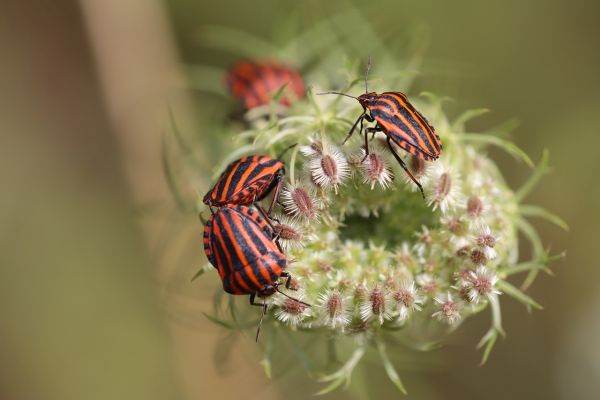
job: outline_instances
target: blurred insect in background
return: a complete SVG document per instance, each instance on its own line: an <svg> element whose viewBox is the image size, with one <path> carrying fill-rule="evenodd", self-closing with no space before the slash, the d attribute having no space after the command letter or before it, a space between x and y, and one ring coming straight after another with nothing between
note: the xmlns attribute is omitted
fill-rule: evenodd
<svg viewBox="0 0 600 400"><path fill-rule="evenodd" d="M280 291L280 278L286 278L285 287L290 289L292 280L291 275L285 271L287 260L285 255L273 240L274 233L267 221L250 207L235 205L228 205L217 209L211 216L205 225L203 242L205 253L209 261L217 270L222 282L223 288L226 292L235 295L249 295L250 304L263 307L255 339L258 340L261 325L268 306L267 301L255 302L257 296L263 299L278 292L285 296L306 306L311 306L299 300L295 299Z"/></svg>
<svg viewBox="0 0 600 400"><path fill-rule="evenodd" d="M364 138L365 158L369 155L368 134L372 132L372 139L376 132L383 132L386 136L387 145L398 162L411 179L418 186L424 198L423 188L407 167L405 163L395 150L393 143L413 156L426 161L433 161L438 159L442 150L441 140L427 120L408 100L407 96L400 92L386 92L379 94L368 91L368 76L371 66L371 59L369 59L365 75L365 93L357 97L344 93L330 91L318 94L336 94L356 99L363 108L363 112L354 123L345 139L343 144L351 137L356 128L360 123L359 134L363 133L363 121L376 122L376 126L364 128Z"/></svg>
<svg viewBox="0 0 600 400"><path fill-rule="evenodd" d="M289 106L292 102L305 96L305 86L302 77L297 71L290 67L274 61L254 61L244 60L236 63L227 74L226 79L226 83L233 96L243 102L244 106L247 110L269 103L272 99L272 95L286 85L285 91L279 102L285 106Z"/></svg>

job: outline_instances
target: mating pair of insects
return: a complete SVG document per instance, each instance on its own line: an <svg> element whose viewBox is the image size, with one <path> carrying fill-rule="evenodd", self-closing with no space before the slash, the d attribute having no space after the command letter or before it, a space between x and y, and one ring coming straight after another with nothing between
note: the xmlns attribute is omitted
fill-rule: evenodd
<svg viewBox="0 0 600 400"><path fill-rule="evenodd" d="M279 244L270 215L284 181L285 165L281 160L266 156L253 155L244 157L231 163L222 174L214 186L202 200L211 208L211 216L204 228L204 250L209 261L217 269L225 291L231 294L250 296L250 304L263 307L261 322L267 308L266 301L256 302L256 296L265 298L277 292L290 297L279 290L280 280L284 278L286 287L290 289L291 276L285 271L288 261ZM434 129L401 92L387 92L380 94L368 91L367 79L371 64L370 59L365 76L365 93L357 97L338 92L328 92L319 94L337 94L357 99L364 110L349 130L345 143L359 126L359 134L364 134L365 153L369 154L369 133L383 132L386 136L388 147L401 166L424 194L421 185L408 169L393 146L398 146L413 156L428 161L435 161L442 152L441 142ZM269 208L265 211L259 202L273 192ZM364 128L364 120L377 123L372 127ZM256 338L260 330L260 323Z"/></svg>

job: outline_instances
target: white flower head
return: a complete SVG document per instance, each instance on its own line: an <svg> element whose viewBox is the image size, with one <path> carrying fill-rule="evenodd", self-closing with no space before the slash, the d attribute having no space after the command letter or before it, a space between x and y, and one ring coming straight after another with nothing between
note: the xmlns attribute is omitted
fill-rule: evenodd
<svg viewBox="0 0 600 400"><path fill-rule="evenodd" d="M350 320L348 309L348 299L337 290L327 290L327 291L319 295L319 299L318 308L320 312L320 316L319 320L322 326L326 326L332 329L342 329L349 324Z"/></svg>
<svg viewBox="0 0 600 400"><path fill-rule="evenodd" d="M371 149L369 154L367 156L365 149L362 147L359 155L360 159L360 170L362 177L363 183L368 184L372 191L377 183L383 189L387 189L392 182L394 177L393 172L386 157L383 152Z"/></svg>
<svg viewBox="0 0 600 400"><path fill-rule="evenodd" d="M462 188L460 175L451 168L445 165L441 162L436 162L429 167L427 171L427 185L426 198L428 205L433 207L433 210L439 209L444 214L450 210L459 207L463 202Z"/></svg>
<svg viewBox="0 0 600 400"><path fill-rule="evenodd" d="M415 280L417 284L421 289L425 293L429 295L435 294L438 290L440 285L438 281L430 274L426 273L423 273L416 276Z"/></svg>
<svg viewBox="0 0 600 400"><path fill-rule="evenodd" d="M497 274L484 266L480 266L474 271L470 271L468 279L464 281L463 284L467 290L467 296L469 301L476 304L483 297L489 298L494 295L498 295L501 293L495 287L498 280Z"/></svg>
<svg viewBox="0 0 600 400"><path fill-rule="evenodd" d="M427 173L428 168L430 163L418 157L411 155L408 163L407 164L408 169L416 179L422 186L426 186L429 181L429 177ZM418 186L416 184L406 172L401 174L403 180L413 192L419 190Z"/></svg>
<svg viewBox="0 0 600 400"><path fill-rule="evenodd" d="M496 258L497 254L496 250L494 249L499 239L499 237L494 236L490 228L487 224L480 224L477 228L475 234L474 240L476 246L484 252L487 259L490 260Z"/></svg>
<svg viewBox="0 0 600 400"><path fill-rule="evenodd" d="M287 325L296 327L305 319L311 315L311 308L303 302L304 293L300 290L294 292L291 298L280 293L276 293L275 303L277 307L274 314L277 319Z"/></svg>
<svg viewBox="0 0 600 400"><path fill-rule="evenodd" d="M412 312L421 310L421 306L424 300L423 297L418 294L414 281L410 280L402 280L397 290L393 291L392 297L395 301L399 320L402 321L406 320Z"/></svg>
<svg viewBox="0 0 600 400"><path fill-rule="evenodd" d="M321 156L323 152L323 143L320 139L312 138L310 145L304 145L299 147L299 151L306 157L312 158Z"/></svg>
<svg viewBox="0 0 600 400"><path fill-rule="evenodd" d="M465 207L466 215L473 220L477 221L484 217L488 213L490 208L486 198L481 196L473 195L466 200Z"/></svg>
<svg viewBox="0 0 600 400"><path fill-rule="evenodd" d="M461 307L460 303L454 299L450 292L446 292L446 296L435 297L435 301L438 305L438 310L432 314L432 317L437 319L450 325L453 325L461 319L460 311Z"/></svg>
<svg viewBox="0 0 600 400"><path fill-rule="evenodd" d="M297 249L304 247L308 243L314 241L315 236L310 233L305 225L300 224L297 219L295 219L286 215L276 215L271 218L273 222L273 227L275 235L284 250Z"/></svg>
<svg viewBox="0 0 600 400"><path fill-rule="evenodd" d="M300 183L296 182L295 184L288 183L283 187L280 197L286 214L299 218L303 218L309 220L314 220L319 218L319 204L316 197L315 189L312 187L306 187Z"/></svg>
<svg viewBox="0 0 600 400"><path fill-rule="evenodd" d="M350 175L350 171L347 159L343 153L335 146L329 144L323 143L321 154L310 158L308 162L308 168L310 171L313 182L318 186L324 189L334 189L336 194L338 189Z"/></svg>
<svg viewBox="0 0 600 400"><path fill-rule="evenodd" d="M360 316L363 321L377 320L381 325L386 320L392 318L391 302L387 292L379 286L375 286L372 290L368 292L360 307Z"/></svg>

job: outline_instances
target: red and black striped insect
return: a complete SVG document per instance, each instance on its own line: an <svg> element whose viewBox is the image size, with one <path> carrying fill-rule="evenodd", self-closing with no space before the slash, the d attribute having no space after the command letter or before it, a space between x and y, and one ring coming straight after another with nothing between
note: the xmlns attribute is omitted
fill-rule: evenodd
<svg viewBox="0 0 600 400"><path fill-rule="evenodd" d="M407 96L400 92L386 92L379 94L368 91L367 79L371 64L370 58L365 75L365 93L357 97L338 92L328 92L319 94L337 94L353 98L359 101L364 110L353 125L343 143L351 137L356 128L360 123L359 134L363 134L363 121L376 122L376 126L364 128L365 148L366 155L369 155L368 138L369 133L383 132L386 136L388 147L400 165L418 187L424 197L422 186L409 170L394 148L392 143L398 146L413 156L428 161L438 160L442 150L441 141L434 128L427 120L408 100Z"/></svg>
<svg viewBox="0 0 600 400"><path fill-rule="evenodd" d="M257 206L263 214L269 215L274 203L278 197L285 173L285 166L283 162L265 155L253 155L243 157L229 164L210 191L204 197L203 202L210 206L220 207L226 205L250 205L265 198L274 188L274 194L269 209L265 212L262 207Z"/></svg>
<svg viewBox="0 0 600 400"><path fill-rule="evenodd" d="M268 304L264 301L260 303L255 301L256 296L264 298L278 292L285 296L290 297L279 290L279 278L286 278L285 286L290 289L291 275L285 271L287 260L285 255L273 240L274 233L268 222L260 216L258 212L249 207L236 205L221 206L205 224L203 241L205 253L209 261L217 270L222 281L223 289L228 293L235 295L249 295L250 304L263 307L263 317ZM292 299L308 306L309 305L298 300ZM260 329L259 322L256 339Z"/></svg>
<svg viewBox="0 0 600 400"><path fill-rule="evenodd" d="M252 155L243 157L230 163L209 192L204 196L203 201L206 205L218 207L226 205L250 205L262 200L274 190L274 194L267 212L261 206L255 205L264 215L269 215L275 202L278 198L285 174L285 164L280 160L287 151L297 144L293 144L282 151L276 159L266 155Z"/></svg>
<svg viewBox="0 0 600 400"><path fill-rule="evenodd" d="M226 76L226 82L229 89L233 96L242 101L246 109L250 109L270 102L273 94L286 84L286 91L279 101L283 105L288 106L295 100L304 97L305 93L305 86L302 77L297 71L290 67L274 61L253 61L246 60L237 62Z"/></svg>

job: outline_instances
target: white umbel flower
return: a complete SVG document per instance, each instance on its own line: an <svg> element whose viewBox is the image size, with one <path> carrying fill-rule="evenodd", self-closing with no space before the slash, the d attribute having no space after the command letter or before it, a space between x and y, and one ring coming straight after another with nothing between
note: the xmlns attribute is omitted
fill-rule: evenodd
<svg viewBox="0 0 600 400"><path fill-rule="evenodd" d="M460 310L461 306L459 302L454 299L450 292L446 292L446 296L435 297L435 301L438 305L438 310L432 314L432 317L437 319L442 322L452 325L459 321L461 319Z"/></svg>
<svg viewBox="0 0 600 400"><path fill-rule="evenodd" d="M426 198L428 205L433 207L433 210L439 209L444 214L451 210L456 208L462 204L463 200L461 185L460 175L451 168L438 161L433 164L427 171L427 185Z"/></svg>
<svg viewBox="0 0 600 400"><path fill-rule="evenodd" d="M307 304L303 303L304 294L300 291L294 292L293 297L288 297L282 294L278 293L275 302L277 308L274 314L277 319L287 325L296 327L305 319L311 315L311 309Z"/></svg>
<svg viewBox="0 0 600 400"><path fill-rule="evenodd" d="M479 224L476 230L474 240L476 245L484 252L487 259L490 260L496 258L497 254L496 250L494 248L498 242L499 238L493 235L490 227L486 224Z"/></svg>
<svg viewBox="0 0 600 400"><path fill-rule="evenodd" d="M429 167L429 162L415 156L410 156L407 166L409 170L412 174L422 186L426 186L428 184L429 178L427 171ZM418 191L419 189L415 182L411 179L409 175L405 173L401 173L403 180L413 192Z"/></svg>
<svg viewBox="0 0 600 400"><path fill-rule="evenodd" d="M292 184L288 183L282 190L280 197L282 203L286 214L299 218L303 218L309 220L316 220L319 216L319 206L316 197L315 189L312 187L307 187L299 183Z"/></svg>
<svg viewBox="0 0 600 400"><path fill-rule="evenodd" d="M305 225L300 224L298 220L285 215L276 215L271 218L273 221L273 227L275 235L278 238L279 242L284 250L297 249L304 247L308 243L314 240L314 235L309 233Z"/></svg>
<svg viewBox="0 0 600 400"><path fill-rule="evenodd" d="M391 303L388 295L385 290L378 286L375 286L372 290L365 294L365 298L360 307L360 315L363 321L377 320L381 325L386 320L392 317Z"/></svg>
<svg viewBox="0 0 600 400"><path fill-rule="evenodd" d="M334 329L342 329L349 324L350 320L348 309L348 299L341 294L338 290L329 290L320 294L318 305L320 317L319 318L321 325Z"/></svg>
<svg viewBox="0 0 600 400"><path fill-rule="evenodd" d="M400 284L397 290L393 291L392 297L396 303L396 307L398 312L398 319L401 321L405 321L409 316L411 312L420 311L423 299L418 293L414 281L410 280L403 280Z"/></svg>
<svg viewBox="0 0 600 400"><path fill-rule="evenodd" d="M360 166L360 170L362 177L364 183L370 186L372 191L377 183L383 189L388 189L393 180L393 172L385 156L380 152L371 150L367 156L365 149L361 147L360 158L361 161Z"/></svg>
<svg viewBox="0 0 600 400"><path fill-rule="evenodd" d="M311 158L308 162L308 168L310 171L313 182L318 186L324 189L332 189L337 193L338 189L350 175L350 171L347 159L341 151L335 146L323 143L322 153Z"/></svg>
<svg viewBox="0 0 600 400"><path fill-rule="evenodd" d="M476 304L483 297L489 298L494 295L498 295L501 293L494 287L498 281L498 278L495 272L483 266L479 266L475 271L470 271L468 278L464 283L468 289L467 294L469 301Z"/></svg>

